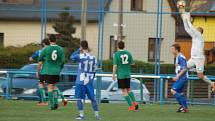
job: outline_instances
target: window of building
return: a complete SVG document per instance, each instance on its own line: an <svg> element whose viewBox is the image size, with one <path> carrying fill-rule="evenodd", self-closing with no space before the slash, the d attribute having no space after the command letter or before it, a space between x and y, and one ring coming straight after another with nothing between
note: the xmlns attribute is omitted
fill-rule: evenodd
<svg viewBox="0 0 215 121"><path fill-rule="evenodd" d="M0 45L1 47L4 43L4 33L0 33Z"/></svg>
<svg viewBox="0 0 215 121"><path fill-rule="evenodd" d="M134 11L142 11L143 9L143 0L131 0L131 10Z"/></svg>
<svg viewBox="0 0 215 121"><path fill-rule="evenodd" d="M115 36L110 36L110 50L109 55L110 53L109 58L112 59L113 58L113 54L117 51L117 39L116 41Z"/></svg>
<svg viewBox="0 0 215 121"><path fill-rule="evenodd" d="M155 60L155 55L156 51L155 53L156 49L156 38L149 38L148 47L148 61L150 62L154 62ZM160 48L161 50L161 45L163 38L158 38L159 49Z"/></svg>

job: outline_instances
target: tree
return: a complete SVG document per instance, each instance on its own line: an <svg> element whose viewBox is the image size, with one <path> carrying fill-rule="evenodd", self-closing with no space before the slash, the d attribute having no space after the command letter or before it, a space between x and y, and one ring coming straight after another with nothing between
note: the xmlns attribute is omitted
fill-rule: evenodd
<svg viewBox="0 0 215 121"><path fill-rule="evenodd" d="M69 47L71 52L72 51L73 51L79 47L80 39L73 36L76 32L76 28L74 27L75 19L69 12L65 11L65 12L60 13L58 18L55 22L53 26L54 30L58 33L59 33L57 37L57 44L62 46L63 47ZM66 7L65 10L69 10L71 8Z"/></svg>

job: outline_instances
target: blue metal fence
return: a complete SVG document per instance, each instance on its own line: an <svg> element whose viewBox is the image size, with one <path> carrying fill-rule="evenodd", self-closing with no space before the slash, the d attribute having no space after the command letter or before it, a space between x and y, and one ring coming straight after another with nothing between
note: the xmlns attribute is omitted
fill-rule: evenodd
<svg viewBox="0 0 215 121"><path fill-rule="evenodd" d="M164 87L164 82L174 77L173 75L163 75L149 74L145 75L139 74L134 74L133 73L132 78L135 78L140 79L141 83L144 83L144 79L157 79L159 84L158 91L159 89L158 94L156 93L154 93L153 98L157 98L157 101L153 101L156 99L152 99L152 102L161 104L161 105L165 103L174 103L174 100L170 101L172 100L169 101L164 98L164 90L168 89L168 87ZM6 93L1 96L3 96L7 99L10 100L14 95L12 94L13 84L14 75L19 74L31 74L36 75L36 72L17 71L0 71L0 73L6 73L7 77L6 76L7 80ZM101 78L104 77L110 77L113 75L106 73L97 73L96 76L97 77L96 80L97 85L96 86L96 98L99 103L101 100L101 87L102 83ZM193 93L191 93L191 97L189 103L192 104L208 104L215 105L215 95L212 99L212 101L203 102L199 102L193 101ZM192 87L193 85L192 81L194 80L194 81L198 80L198 77L196 76L190 76L189 79L189 84L190 82ZM76 75L76 73L68 72L65 73L61 73L61 75ZM35 96L27 95L29 96L21 95L15 95L18 97L29 97L27 98L34 97L38 97L34 95ZM215 76L210 76L208 77L212 80L215 80ZM143 97L140 98L139 102L144 102ZM142 93L141 86L140 88L140 95L142 96L143 94ZM158 95L157 97L154 95ZM119 100L117 101L121 101L123 100ZM192 89L188 90L191 91L191 90ZM113 100L108 100L111 101ZM37 88L36 86L35 88Z"/></svg>

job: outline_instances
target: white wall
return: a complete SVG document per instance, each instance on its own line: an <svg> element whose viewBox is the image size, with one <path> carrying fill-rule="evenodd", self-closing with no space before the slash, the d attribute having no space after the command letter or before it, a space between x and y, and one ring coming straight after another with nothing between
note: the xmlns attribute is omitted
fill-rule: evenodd
<svg viewBox="0 0 215 121"><path fill-rule="evenodd" d="M17 21L0 21L0 33L4 33L4 46L23 46L30 43L40 43L41 39L41 27L40 22L35 22ZM89 42L89 44L92 49L92 53L95 54L97 53L97 42L98 34L97 23L89 23L87 27L87 39ZM54 29L52 27L53 23L49 22L47 25L47 33L55 33ZM74 36L80 38L80 32L81 32L80 28L80 24L75 24L76 30L77 28L76 33Z"/></svg>
<svg viewBox="0 0 215 121"><path fill-rule="evenodd" d="M157 15L155 14L148 14L140 13L136 12L138 13L125 13L124 16L124 23L126 26L124 29L124 34L126 37L125 41L126 43L126 48L133 54L135 59L138 60L142 60L146 62L148 61L148 39L151 38L155 38L156 36L156 24L157 18L156 20ZM174 18L170 15L163 15L163 21L162 25L163 29L162 30L162 34L164 39L162 43L161 52L161 60L165 63L173 63L174 61L173 57L171 54L169 47L174 43L175 39L175 22ZM117 27L113 27L113 23L117 23L118 19L118 17L117 13L107 13L105 17L105 55L109 55L109 39L110 35L117 35ZM143 0L143 10L146 10L150 12L156 12L157 10L157 0ZM111 4L110 9L112 11L117 11L118 9L118 0L114 0ZM163 11L167 12L171 12L169 4L167 0L164 0L164 4ZM125 0L124 5L124 11L130 11L130 0ZM106 58L104 59L108 59L109 56L105 56Z"/></svg>

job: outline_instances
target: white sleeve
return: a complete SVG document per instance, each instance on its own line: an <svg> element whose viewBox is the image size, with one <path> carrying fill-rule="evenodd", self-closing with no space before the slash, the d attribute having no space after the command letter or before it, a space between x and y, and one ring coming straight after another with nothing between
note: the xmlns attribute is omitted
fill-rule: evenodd
<svg viewBox="0 0 215 121"><path fill-rule="evenodd" d="M98 62L97 64L97 59L95 58L94 70L92 71L96 72L98 68L98 64L97 66Z"/></svg>
<svg viewBox="0 0 215 121"><path fill-rule="evenodd" d="M190 20L190 13L185 13L181 14L181 15L184 25L185 31L192 37L196 36L197 34L198 36L199 31L193 26Z"/></svg>

